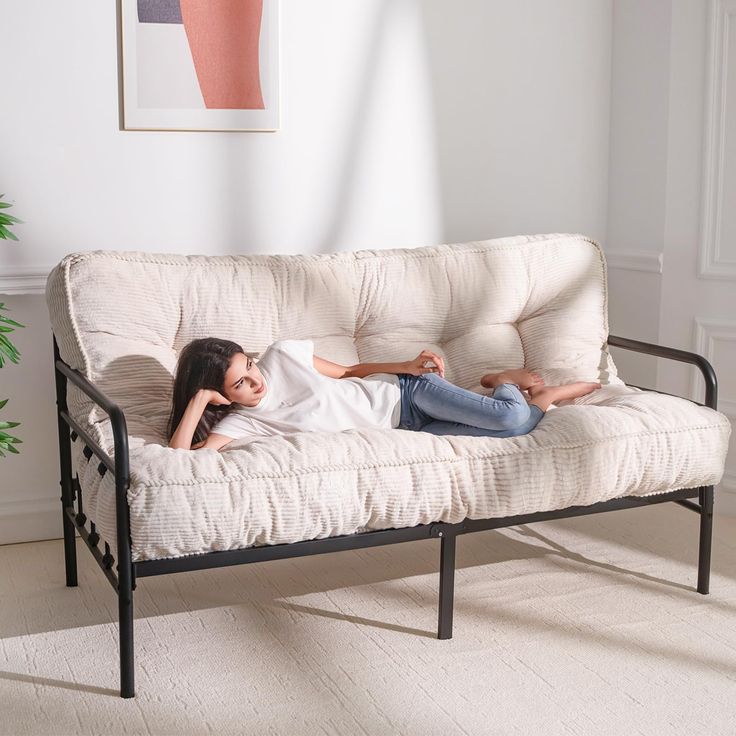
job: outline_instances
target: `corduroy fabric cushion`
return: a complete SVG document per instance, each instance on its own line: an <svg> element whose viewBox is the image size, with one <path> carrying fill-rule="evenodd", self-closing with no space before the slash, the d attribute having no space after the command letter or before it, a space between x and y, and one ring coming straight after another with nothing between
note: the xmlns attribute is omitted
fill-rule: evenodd
<svg viewBox="0 0 736 736"><path fill-rule="evenodd" d="M599 246L584 236L552 234L410 249L371 250L319 255L185 256L95 251L68 255L49 276L47 295L52 324L63 360L80 370L125 410L131 442L131 533L134 561L344 534L355 531L549 510L629 494L638 495L717 482L722 475L730 426L724 415L686 401L625 387L605 346L608 332L605 259ZM163 446L177 352L191 339L210 335L236 340L246 351L260 353L275 339L314 339L315 354L344 364L406 360L428 347L445 356L447 380L481 393L480 378L486 372L525 365L540 371L548 384L598 379L606 388L549 412L531 435L518 438L439 437L402 430L354 430L338 433L301 433L215 451L180 451ZM115 540L113 479L90 472L78 449L75 455L89 515L107 539ZM109 421L81 393L69 387L70 411L105 449L113 451Z"/></svg>

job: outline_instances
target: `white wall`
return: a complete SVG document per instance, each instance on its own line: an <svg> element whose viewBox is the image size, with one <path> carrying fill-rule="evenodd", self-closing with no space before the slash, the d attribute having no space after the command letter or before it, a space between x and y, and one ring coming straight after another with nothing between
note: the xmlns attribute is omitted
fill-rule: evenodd
<svg viewBox="0 0 736 736"><path fill-rule="evenodd" d="M609 264L609 286L610 290L609 319L612 334L658 343L661 279L659 262L664 250L669 94L671 0L616 0L613 5L610 151L606 248ZM656 387L656 360L628 351L613 349L612 353L620 372L629 382L648 387Z"/></svg>
<svg viewBox="0 0 736 736"><path fill-rule="evenodd" d="M699 353L713 363L719 383L718 408L736 423L736 224L736 126L733 121L736 105L736 4L733 0L711 0L697 4L684 0L672 0L671 50L666 202L664 239L666 264L662 280L659 342ZM703 401L703 387L694 368L660 360L657 381L662 390ZM732 432L730 450L722 483L716 488L715 510L736 514L736 432Z"/></svg>
<svg viewBox="0 0 736 736"><path fill-rule="evenodd" d="M424 13L433 98L444 239L461 241L532 232L583 232L602 243L605 238L610 100L611 2L524 0L511 3L468 0L452 3L435 0L420 3Z"/></svg>
<svg viewBox="0 0 736 736"><path fill-rule="evenodd" d="M540 232L580 231L604 242L607 224L612 0L460 0L452 4L442 0L281 0L282 129L276 133L126 132L119 130L116 12L111 2L0 0L3 28L0 63L3 73L0 122L0 190L8 193L25 225L17 228L21 245L1 245L0 283L17 283L18 274L42 272L69 251L102 248L191 253L305 253L432 244ZM40 294L5 299L28 328L18 334L23 366L3 369L1 394L13 397L2 414L24 422L16 432L25 439L21 456L1 459L0 542L56 537L61 530L49 330Z"/></svg>
<svg viewBox="0 0 736 736"><path fill-rule="evenodd" d="M613 7L612 102L607 250L610 264L626 266L609 271L611 325L625 335L705 355L712 362L719 380L719 409L736 421L736 256L732 234L736 232L736 209L733 205L736 182L736 127L728 122L736 108L736 44L726 29L736 23L735 0L648 0L615 0ZM646 386L703 401L703 386L694 379L698 372L685 364L612 350L620 372L626 376L640 375ZM716 512L736 513L736 433L733 433L724 478L716 492ZM657 258L664 262L661 271L657 271ZM719 48L719 39L731 41Z"/></svg>

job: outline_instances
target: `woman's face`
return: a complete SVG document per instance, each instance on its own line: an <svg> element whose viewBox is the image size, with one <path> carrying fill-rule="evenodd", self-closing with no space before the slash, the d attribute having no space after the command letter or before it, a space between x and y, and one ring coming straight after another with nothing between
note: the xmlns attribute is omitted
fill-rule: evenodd
<svg viewBox="0 0 736 736"><path fill-rule="evenodd" d="M233 402L245 406L256 406L265 395L268 390L262 374L252 359L241 353L236 353L232 357L225 375L223 394Z"/></svg>

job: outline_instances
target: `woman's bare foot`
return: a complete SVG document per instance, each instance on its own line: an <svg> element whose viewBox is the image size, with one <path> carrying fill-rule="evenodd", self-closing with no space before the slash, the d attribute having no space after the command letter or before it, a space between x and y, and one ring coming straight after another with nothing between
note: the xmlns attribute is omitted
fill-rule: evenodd
<svg viewBox="0 0 736 736"><path fill-rule="evenodd" d="M576 382L558 386L549 386L539 385L531 386L528 390L530 397L529 403L538 406L542 411L546 411L550 404L568 399L572 399L586 395L600 388L601 384L597 382Z"/></svg>
<svg viewBox="0 0 736 736"><path fill-rule="evenodd" d="M513 383L519 386L520 389L524 390L534 386L543 385L543 380L539 374L524 368L506 370L502 372L485 374L481 379L481 385L486 388L495 388L504 383Z"/></svg>

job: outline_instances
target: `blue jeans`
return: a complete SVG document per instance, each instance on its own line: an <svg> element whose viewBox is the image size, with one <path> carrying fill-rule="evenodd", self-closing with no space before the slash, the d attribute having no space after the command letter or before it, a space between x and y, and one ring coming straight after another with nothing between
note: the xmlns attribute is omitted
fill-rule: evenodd
<svg viewBox="0 0 736 736"><path fill-rule="evenodd" d="M518 386L508 383L498 386L491 397L463 389L451 383L437 374L429 373L417 376L403 373L398 374L401 392L401 416L399 428L427 432L437 435L466 435L496 437L510 437L526 434L536 427L544 413L539 407L527 403Z"/></svg>

